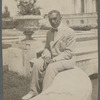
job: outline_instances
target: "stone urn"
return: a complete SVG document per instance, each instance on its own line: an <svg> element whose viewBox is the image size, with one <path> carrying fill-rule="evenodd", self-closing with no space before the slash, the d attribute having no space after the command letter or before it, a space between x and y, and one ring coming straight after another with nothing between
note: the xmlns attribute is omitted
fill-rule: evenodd
<svg viewBox="0 0 100 100"><path fill-rule="evenodd" d="M23 34L26 36L24 40L33 40L33 38L31 37L34 33L34 32L38 30L40 26L39 21L39 20L43 19L43 17L39 15L26 15L24 16L17 16L14 18L17 23L16 28L17 29L20 31L23 31Z"/></svg>

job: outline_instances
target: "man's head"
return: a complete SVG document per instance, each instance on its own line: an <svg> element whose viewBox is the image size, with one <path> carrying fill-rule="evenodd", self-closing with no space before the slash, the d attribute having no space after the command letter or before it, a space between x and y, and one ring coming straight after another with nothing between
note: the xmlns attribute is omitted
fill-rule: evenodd
<svg viewBox="0 0 100 100"><path fill-rule="evenodd" d="M48 15L49 21L52 27L55 28L56 28L60 25L61 21L61 16L60 12L56 10L51 10L53 11L50 11Z"/></svg>

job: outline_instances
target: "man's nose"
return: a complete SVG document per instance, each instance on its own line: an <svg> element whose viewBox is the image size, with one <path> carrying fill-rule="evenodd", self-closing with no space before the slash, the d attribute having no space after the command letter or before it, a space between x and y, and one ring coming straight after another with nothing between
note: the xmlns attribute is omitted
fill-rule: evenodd
<svg viewBox="0 0 100 100"><path fill-rule="evenodd" d="M54 23L55 22L52 18L52 23Z"/></svg>

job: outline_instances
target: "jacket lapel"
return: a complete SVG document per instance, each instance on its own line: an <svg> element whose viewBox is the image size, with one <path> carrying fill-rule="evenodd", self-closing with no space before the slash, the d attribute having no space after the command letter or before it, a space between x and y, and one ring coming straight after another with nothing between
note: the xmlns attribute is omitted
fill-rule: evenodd
<svg viewBox="0 0 100 100"><path fill-rule="evenodd" d="M50 43L51 48L63 37L64 33L63 31L63 33L59 31L57 34L57 36L53 39L55 40Z"/></svg>
<svg viewBox="0 0 100 100"><path fill-rule="evenodd" d="M64 33L63 33L59 31L56 36L55 38L54 36L54 44L62 37Z"/></svg>

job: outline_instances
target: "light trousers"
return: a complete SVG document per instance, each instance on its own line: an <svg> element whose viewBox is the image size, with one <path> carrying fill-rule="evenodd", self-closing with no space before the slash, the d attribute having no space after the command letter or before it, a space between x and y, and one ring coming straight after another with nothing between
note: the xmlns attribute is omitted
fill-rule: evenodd
<svg viewBox="0 0 100 100"><path fill-rule="evenodd" d="M75 62L73 59L69 60L64 60L52 63L51 63L48 65L46 70L45 71L43 70L44 60L41 58L37 59L34 59L33 62L32 77L32 79L30 87L31 90L34 91L35 94L39 94L42 90L43 91L49 87L53 81L55 77L59 72L73 68L74 68Z"/></svg>

